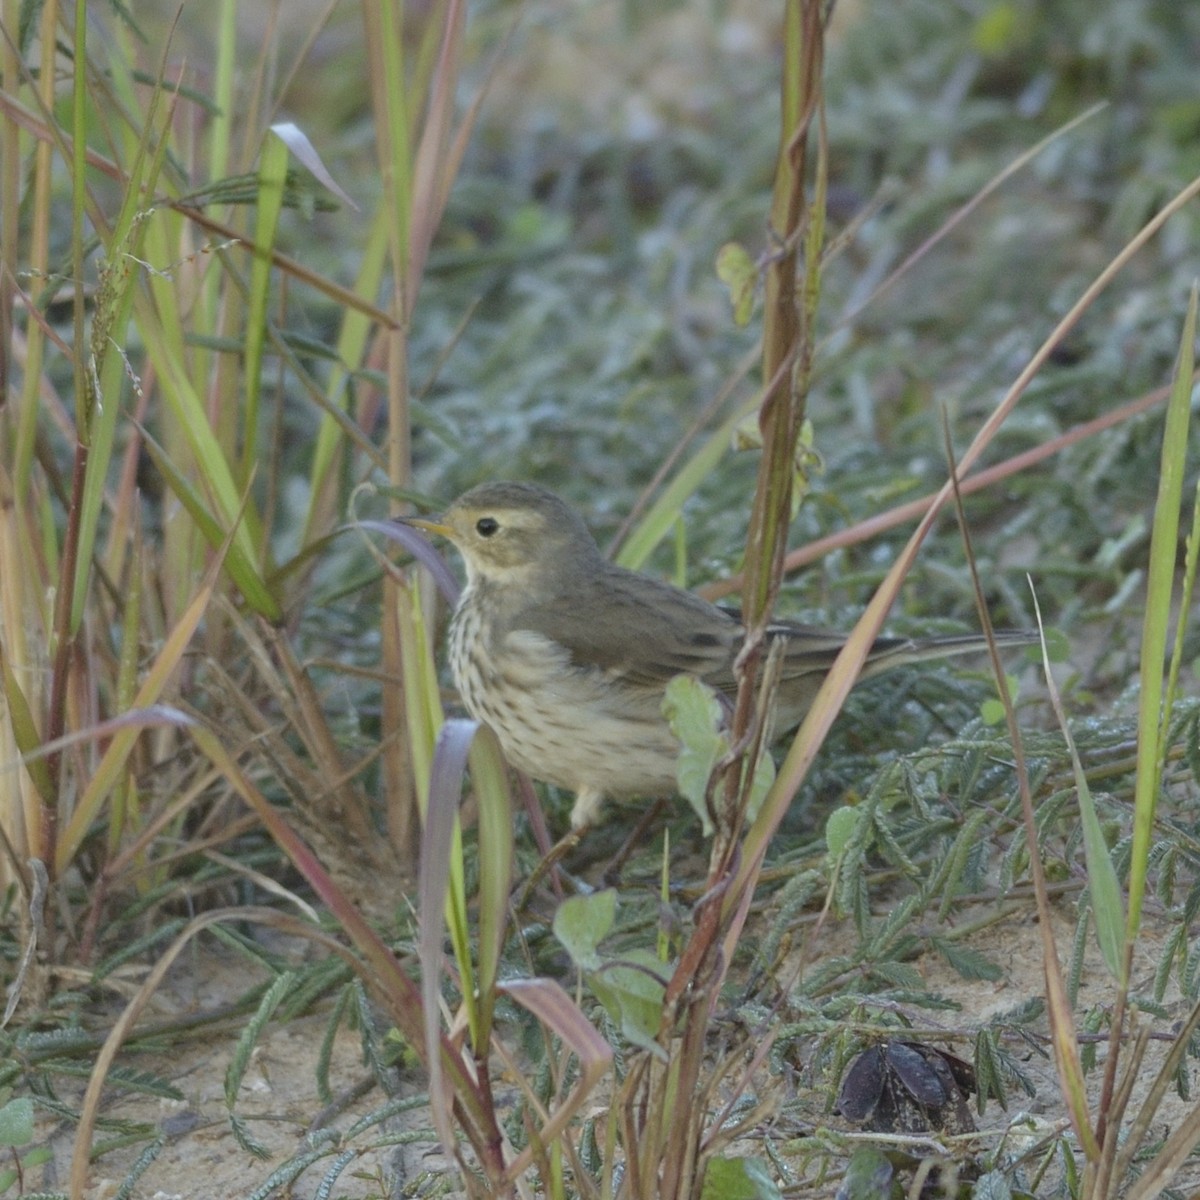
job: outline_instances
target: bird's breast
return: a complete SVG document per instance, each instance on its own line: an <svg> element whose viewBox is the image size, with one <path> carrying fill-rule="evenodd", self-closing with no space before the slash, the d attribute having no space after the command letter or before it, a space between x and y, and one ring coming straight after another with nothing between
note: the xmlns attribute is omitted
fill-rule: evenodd
<svg viewBox="0 0 1200 1200"><path fill-rule="evenodd" d="M465 593L450 630L450 664L464 705L471 715L494 730L510 763L537 778L575 791L587 787L613 795L658 795L673 792L678 745L661 713L662 689L631 688L617 683L601 668L575 665L565 647L535 630L502 627Z"/></svg>

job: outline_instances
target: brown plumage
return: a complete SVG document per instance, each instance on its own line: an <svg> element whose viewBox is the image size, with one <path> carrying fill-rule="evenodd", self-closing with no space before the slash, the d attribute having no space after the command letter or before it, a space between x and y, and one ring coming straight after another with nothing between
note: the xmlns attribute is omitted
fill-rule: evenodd
<svg viewBox="0 0 1200 1200"><path fill-rule="evenodd" d="M450 660L456 683L469 713L494 730L510 763L534 777L577 792L571 820L576 831L595 823L605 796L654 798L674 792L678 744L661 712L665 686L675 675L692 674L731 698L736 690L733 664L745 636L739 615L681 589L606 561L582 519L556 495L533 484L497 482L477 486L456 499L437 522L413 518L408 523L449 538L464 557L468 578L450 626ZM785 641L775 726L782 730L801 720L846 638L833 631L778 620L770 626L769 636ZM878 638L870 653L862 678L905 663L986 649L982 636L923 639ZM1025 644L1034 639L1027 633L998 634L1004 644Z"/></svg>

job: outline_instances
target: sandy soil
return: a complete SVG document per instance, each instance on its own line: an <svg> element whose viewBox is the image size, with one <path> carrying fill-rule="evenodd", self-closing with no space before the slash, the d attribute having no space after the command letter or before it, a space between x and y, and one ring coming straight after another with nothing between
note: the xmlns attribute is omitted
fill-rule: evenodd
<svg viewBox="0 0 1200 1200"><path fill-rule="evenodd" d="M380 1088L370 1086L358 1033L343 1027L335 1040L329 1079L334 1092L344 1098L362 1092L335 1112L324 1112L315 1082L317 1058L329 1017L325 1011L283 1024L271 1024L261 1040L239 1092L236 1111L270 1155L258 1160L239 1145L231 1129L224 1099L225 1078L241 1023L183 1044L168 1056L138 1055L129 1065L168 1077L183 1094L183 1101L149 1099L110 1088L106 1094L105 1115L155 1123L165 1138L160 1153L132 1188L134 1200L242 1200L266 1185L272 1174L310 1149L315 1160L271 1195L310 1200L322 1194L350 1199L456 1193L429 1127L419 1075L394 1073L397 1111L367 1131L354 1130L355 1122L386 1104ZM958 1003L959 1013L931 1014L931 1023L966 1029L1043 991L1041 945L1036 920L1026 913L977 933L970 943L1004 968L1000 982L964 981L935 955L917 962L928 988ZM246 961L212 945L198 952L172 977L157 1002L157 1016L214 1007L239 995L248 984ZM993 1103L978 1124L988 1144L1007 1128L1012 1146L1045 1136L1061 1124L1064 1114L1051 1061L1029 1048L1019 1055L1038 1092L1032 1099L1015 1093L1007 1114ZM92 1168L89 1198L113 1198L145 1144L104 1155ZM55 1160L26 1185L48 1190L66 1186L74 1131L64 1126L50 1136ZM1110 985L1097 951L1090 950L1080 998L1081 1011L1109 1000ZM823 925L808 957L846 950L854 934L844 925ZM1140 979L1148 980L1160 952L1161 936L1151 925L1137 953ZM1189 1108L1171 1091L1153 1125L1155 1133L1167 1132ZM1062 905L1056 915L1060 953L1065 957L1071 934L1070 906ZM1166 1046L1155 1042L1136 1089L1143 1093ZM1191 1169L1175 1183L1187 1189L1200 1186L1200 1170ZM1101 1077L1097 1069L1088 1079L1094 1093Z"/></svg>

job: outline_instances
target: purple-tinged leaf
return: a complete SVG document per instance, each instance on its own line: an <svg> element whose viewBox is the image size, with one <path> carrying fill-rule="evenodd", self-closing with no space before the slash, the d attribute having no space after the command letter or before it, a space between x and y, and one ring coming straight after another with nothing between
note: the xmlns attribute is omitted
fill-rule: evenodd
<svg viewBox="0 0 1200 1200"><path fill-rule="evenodd" d="M442 941L447 903L451 893L450 861L468 753L479 724L468 719L448 719L439 732L433 758L421 850L418 888L420 929L417 952L421 963L421 986L425 1045L429 1071L429 1093L434 1125L447 1153L453 1152L454 1136L451 1121L452 1091L445 1086L438 1050L441 1036L439 999L442 973ZM463 980L464 992L470 987L470 980Z"/></svg>
<svg viewBox="0 0 1200 1200"><path fill-rule="evenodd" d="M198 722L189 729L199 749L223 775L259 817L267 829L337 919L365 960L361 974L385 1006L395 1024L423 1061L426 1055L421 993L384 942L329 876L310 849L240 768L213 732ZM442 1035L434 1048L441 1071L449 1077L456 1104L456 1116L475 1151L485 1158L499 1139L491 1103L480 1094L478 1081L472 1076L458 1047Z"/></svg>
<svg viewBox="0 0 1200 1200"><path fill-rule="evenodd" d="M457 603L460 589L456 580L442 557L430 541L416 529L396 521L365 519L355 522L355 527L382 534L401 545L407 552L431 573L440 592L452 607Z"/></svg>
<svg viewBox="0 0 1200 1200"><path fill-rule="evenodd" d="M611 1047L561 986L551 979L508 980L497 987L520 1004L576 1054L580 1067L580 1077L567 1099L552 1113L536 1139L537 1144L547 1146L558 1137L602 1077L611 1067L613 1055ZM511 1164L507 1172L508 1179L515 1180L533 1162L533 1148L528 1146Z"/></svg>

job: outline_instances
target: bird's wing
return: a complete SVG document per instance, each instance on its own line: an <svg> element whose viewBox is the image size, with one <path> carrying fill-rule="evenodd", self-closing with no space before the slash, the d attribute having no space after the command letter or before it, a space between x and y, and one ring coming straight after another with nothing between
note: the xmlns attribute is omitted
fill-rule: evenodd
<svg viewBox="0 0 1200 1200"><path fill-rule="evenodd" d="M676 674L694 674L717 690L732 695L737 685L732 665L744 639L744 627L736 610L711 604L697 596L651 578L610 566L603 576L555 597L552 602L530 604L513 617L511 630L531 630L560 644L575 666L601 669L610 679L637 688L660 688ZM780 683L783 705L802 711L845 643L846 635L830 629L777 619L767 626L768 643L776 638L785 641ZM861 674L863 678L905 663L981 650L986 644L976 635L918 640L885 636L875 640ZM999 633L1000 644L1022 644L1030 640L1028 633Z"/></svg>
<svg viewBox="0 0 1200 1200"><path fill-rule="evenodd" d="M598 668L614 681L638 688L662 687L670 678L684 673L715 680L732 679L732 660L741 641L742 628L738 619L698 597L647 577L611 568L596 587L555 598L553 603L530 605L513 618L513 628L534 631L554 640L566 650L574 666Z"/></svg>
<svg viewBox="0 0 1200 1200"><path fill-rule="evenodd" d="M771 621L766 627L766 649L781 641L783 650L780 668L780 700L785 708L797 706L801 711L807 707L818 686L845 644L847 634L829 628L776 619ZM862 675L873 673L871 664L888 656L904 643L901 639L882 637L874 642ZM712 686L731 694L736 690L737 682L731 668L724 677L707 679ZM745 630L739 625L739 649Z"/></svg>
<svg viewBox="0 0 1200 1200"><path fill-rule="evenodd" d="M697 596L667 584L612 568L603 580L602 602L588 603L589 592L571 596L568 604L561 595L551 604L528 606L517 618L513 626L536 631L562 645L574 665L601 669L612 679L637 687L660 687L679 673L696 675L718 691L732 695L737 687L733 661L742 645L745 631L737 609L712 605ZM768 642L779 637L786 642L780 682L823 676L844 644L845 636L835 631L786 621L773 621L767 628ZM882 638L875 643L869 660L885 657L904 644L902 639ZM580 613L590 613L590 620L579 620Z"/></svg>
<svg viewBox="0 0 1200 1200"><path fill-rule="evenodd" d="M808 625L785 620L774 620L767 626L768 639L781 639L786 643L781 677L785 680L794 677L816 673L826 673L845 644L848 634L825 627ZM877 638L868 654L868 664L895 651L905 640L885 636Z"/></svg>

